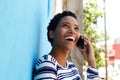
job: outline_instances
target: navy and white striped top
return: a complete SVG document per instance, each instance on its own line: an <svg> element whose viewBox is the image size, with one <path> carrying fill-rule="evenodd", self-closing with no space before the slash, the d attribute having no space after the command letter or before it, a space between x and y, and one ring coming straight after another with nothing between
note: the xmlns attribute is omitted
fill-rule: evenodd
<svg viewBox="0 0 120 80"><path fill-rule="evenodd" d="M34 76L34 80L82 80L78 72L78 70L72 62L68 62L67 60L67 67L65 68L61 66L61 65L57 63L56 59L50 55L45 55L37 61L35 65ZM87 75L88 79L86 80L98 80L98 71L95 69L91 67L89 67L87 71L88 73L88 77Z"/></svg>

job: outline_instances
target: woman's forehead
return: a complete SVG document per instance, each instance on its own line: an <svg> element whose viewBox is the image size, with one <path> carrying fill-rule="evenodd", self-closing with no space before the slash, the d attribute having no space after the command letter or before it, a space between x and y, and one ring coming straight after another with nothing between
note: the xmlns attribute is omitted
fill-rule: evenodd
<svg viewBox="0 0 120 80"><path fill-rule="evenodd" d="M77 18L75 18L71 16L66 16L62 18L61 19L60 23L73 24L78 25L78 23L76 19Z"/></svg>

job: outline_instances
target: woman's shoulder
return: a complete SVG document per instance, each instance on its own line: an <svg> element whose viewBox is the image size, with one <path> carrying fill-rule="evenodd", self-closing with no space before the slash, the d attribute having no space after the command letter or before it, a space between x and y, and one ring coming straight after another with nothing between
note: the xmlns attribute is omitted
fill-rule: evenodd
<svg viewBox="0 0 120 80"><path fill-rule="evenodd" d="M57 74L57 70L56 70L56 63L55 62L56 62L53 57L49 55L44 55L37 60L34 66L33 73L34 73L34 78L35 80L38 80L39 77L39 80L43 80L43 79L46 80L46 79L51 78L51 80L53 80L54 79L55 80L56 77L56 74ZM54 78L52 79L52 78ZM49 80L50 80L50 79Z"/></svg>
<svg viewBox="0 0 120 80"><path fill-rule="evenodd" d="M56 61L51 55L47 54L45 55L41 56L43 57L38 58L36 62L35 61L35 66L55 66Z"/></svg>

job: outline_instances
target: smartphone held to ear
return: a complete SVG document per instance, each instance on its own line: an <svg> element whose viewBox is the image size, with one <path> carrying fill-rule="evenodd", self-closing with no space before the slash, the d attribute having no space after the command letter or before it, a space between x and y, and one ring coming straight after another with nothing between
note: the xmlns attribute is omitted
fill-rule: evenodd
<svg viewBox="0 0 120 80"><path fill-rule="evenodd" d="M77 46L82 49L84 49L84 38L82 37L80 37L77 43Z"/></svg>

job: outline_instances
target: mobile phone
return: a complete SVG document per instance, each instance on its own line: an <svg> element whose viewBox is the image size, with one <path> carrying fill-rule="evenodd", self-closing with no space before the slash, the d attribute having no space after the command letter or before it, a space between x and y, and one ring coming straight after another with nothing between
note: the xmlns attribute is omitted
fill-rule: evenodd
<svg viewBox="0 0 120 80"><path fill-rule="evenodd" d="M84 38L80 36L79 41L78 39L77 45L79 48L84 49Z"/></svg>

